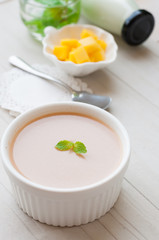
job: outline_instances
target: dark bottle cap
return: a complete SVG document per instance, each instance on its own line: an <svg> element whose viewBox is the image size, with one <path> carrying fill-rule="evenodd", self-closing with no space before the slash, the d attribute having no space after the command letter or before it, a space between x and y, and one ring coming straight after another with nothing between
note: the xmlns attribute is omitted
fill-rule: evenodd
<svg viewBox="0 0 159 240"><path fill-rule="evenodd" d="M130 17L127 18L124 23L122 30L122 38L130 45L138 45L145 41L150 35L154 27L154 23L155 23L153 15L145 10L138 10L134 12L133 12Z"/></svg>

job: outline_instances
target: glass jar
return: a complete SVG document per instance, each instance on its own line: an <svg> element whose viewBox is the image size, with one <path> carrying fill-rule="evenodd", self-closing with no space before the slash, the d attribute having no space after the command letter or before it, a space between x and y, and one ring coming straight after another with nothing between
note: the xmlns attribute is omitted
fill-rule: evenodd
<svg viewBox="0 0 159 240"><path fill-rule="evenodd" d="M23 22L33 36L38 40L42 40L42 39L44 35L44 28L48 26L52 26L56 28L60 28L65 25L77 22L80 16L80 0L19 0L20 6L20 15Z"/></svg>

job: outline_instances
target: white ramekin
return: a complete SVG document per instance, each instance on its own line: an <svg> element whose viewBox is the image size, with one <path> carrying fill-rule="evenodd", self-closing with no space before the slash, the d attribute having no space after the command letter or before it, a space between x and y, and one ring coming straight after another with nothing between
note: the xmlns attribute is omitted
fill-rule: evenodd
<svg viewBox="0 0 159 240"><path fill-rule="evenodd" d="M35 219L47 224L57 226L69 226L85 224L99 218L107 212L115 203L119 195L123 177L128 165L130 153L130 145L127 132L121 123L112 115L104 110L91 105L81 103L70 102L66 103L57 103L45 105L26 112L15 119L9 126L2 137L1 146L1 154L4 167L9 177L17 202L22 210ZM65 189L60 189L42 186L31 181L24 177L19 173L16 170L11 163L9 151L11 142L17 131L33 119L52 113L58 113L63 112L79 113L93 117L106 123L112 128L114 129L119 136L123 147L123 154L121 163L117 169L108 177L94 184L84 187Z"/></svg>

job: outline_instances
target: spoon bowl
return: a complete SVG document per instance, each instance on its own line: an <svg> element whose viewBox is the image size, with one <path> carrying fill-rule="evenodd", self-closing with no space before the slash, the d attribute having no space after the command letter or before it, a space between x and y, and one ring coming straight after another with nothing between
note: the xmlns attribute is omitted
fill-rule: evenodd
<svg viewBox="0 0 159 240"><path fill-rule="evenodd" d="M82 102L94 105L99 107L103 109L109 108L108 107L111 102L113 100L108 96L97 95L86 92L79 92L81 91L77 92L77 91L73 93L72 94L72 100L76 102Z"/></svg>
<svg viewBox="0 0 159 240"><path fill-rule="evenodd" d="M107 109L109 106L112 100L109 96L105 96L93 94L89 93L85 91L77 91L62 81L46 74L35 69L27 63L20 58L16 56L11 56L9 59L9 63L18 68L24 71L39 77L43 79L51 81L58 85L62 86L63 87L69 91L72 97L72 101L79 102L81 102L89 104L94 105L103 109Z"/></svg>

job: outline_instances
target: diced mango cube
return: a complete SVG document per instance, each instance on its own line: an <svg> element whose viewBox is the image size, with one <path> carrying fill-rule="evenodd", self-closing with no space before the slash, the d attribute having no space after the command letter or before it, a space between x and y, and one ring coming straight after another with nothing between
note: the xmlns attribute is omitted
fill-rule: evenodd
<svg viewBox="0 0 159 240"><path fill-rule="evenodd" d="M95 52L90 56L91 61L93 62L104 61L105 59L105 53L103 49L100 50Z"/></svg>
<svg viewBox="0 0 159 240"><path fill-rule="evenodd" d="M80 45L77 39L63 39L61 41L61 45L63 46L67 46L71 48L69 49L74 48L75 48L79 46Z"/></svg>
<svg viewBox="0 0 159 240"><path fill-rule="evenodd" d="M83 29L80 35L81 38L85 38L91 36L95 39L97 40L98 38L93 31L87 29Z"/></svg>
<svg viewBox="0 0 159 240"><path fill-rule="evenodd" d="M72 62L76 63L75 54L74 56L74 51L71 51L69 54L69 55L68 61L72 61Z"/></svg>
<svg viewBox="0 0 159 240"><path fill-rule="evenodd" d="M73 51L72 52L72 57L76 60L74 61L78 64L86 62L89 62L90 60L90 59L84 47L82 46L81 46L77 48Z"/></svg>
<svg viewBox="0 0 159 240"><path fill-rule="evenodd" d="M93 37L86 37L88 38L84 38L80 40L79 39L80 44L84 47L88 54L90 54L101 49L101 47L96 41Z"/></svg>
<svg viewBox="0 0 159 240"><path fill-rule="evenodd" d="M53 50L53 53L59 60L64 61L68 58L69 52L69 47L65 46L55 46Z"/></svg>
<svg viewBox="0 0 159 240"><path fill-rule="evenodd" d="M104 50L106 50L107 45L105 41L101 39L98 39L97 42L102 48Z"/></svg>

